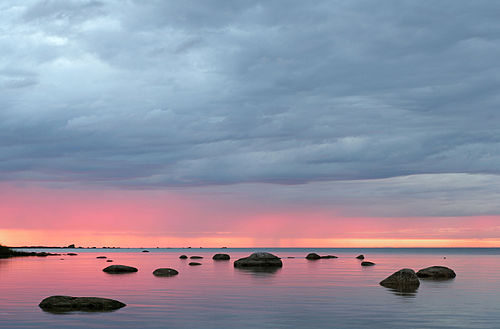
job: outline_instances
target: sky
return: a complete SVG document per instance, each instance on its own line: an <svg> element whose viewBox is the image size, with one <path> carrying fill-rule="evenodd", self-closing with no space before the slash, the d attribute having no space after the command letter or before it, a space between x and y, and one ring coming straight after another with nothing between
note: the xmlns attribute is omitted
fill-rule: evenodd
<svg viewBox="0 0 500 329"><path fill-rule="evenodd" d="M0 3L0 243L8 245L169 246L285 247L290 246L342 247L455 246L500 247L500 3L493 1L367 1L234 1L230 0L182 1L11 0Z"/></svg>

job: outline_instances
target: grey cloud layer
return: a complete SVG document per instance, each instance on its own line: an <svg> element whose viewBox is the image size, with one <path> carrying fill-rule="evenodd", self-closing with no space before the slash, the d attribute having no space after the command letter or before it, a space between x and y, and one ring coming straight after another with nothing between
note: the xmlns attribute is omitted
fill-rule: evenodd
<svg viewBox="0 0 500 329"><path fill-rule="evenodd" d="M0 180L68 181L143 188L261 182L292 184L312 181L373 179L417 174L446 173L499 174L500 152L500 93L500 39L499 4L493 1L381 1L260 1L59 1L4 2L0 11Z"/></svg>

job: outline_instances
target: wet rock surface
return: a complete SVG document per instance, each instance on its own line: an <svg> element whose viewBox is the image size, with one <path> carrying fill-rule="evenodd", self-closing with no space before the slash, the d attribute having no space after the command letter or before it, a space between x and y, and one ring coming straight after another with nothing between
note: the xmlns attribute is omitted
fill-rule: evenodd
<svg viewBox="0 0 500 329"><path fill-rule="evenodd" d="M123 265L111 265L103 269L104 272L114 274L127 273L131 273L136 272L139 270L137 268L129 266Z"/></svg>
<svg viewBox="0 0 500 329"><path fill-rule="evenodd" d="M61 296L52 296L44 299L39 305L44 311L55 312L85 311L90 312L107 311L116 310L127 305L119 301L107 298L95 297L83 297Z"/></svg>
<svg viewBox="0 0 500 329"><path fill-rule="evenodd" d="M283 266L282 262L280 258L270 253L264 252L258 252L250 255L250 256L242 258L234 262L234 267L281 267Z"/></svg>

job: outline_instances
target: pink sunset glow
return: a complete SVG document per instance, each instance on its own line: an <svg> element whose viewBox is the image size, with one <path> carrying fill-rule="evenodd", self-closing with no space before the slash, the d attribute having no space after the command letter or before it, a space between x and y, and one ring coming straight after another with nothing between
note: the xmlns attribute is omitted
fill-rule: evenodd
<svg viewBox="0 0 500 329"><path fill-rule="evenodd" d="M171 192L148 190L76 190L21 186L3 184L0 188L2 197L0 201L0 241L7 245L49 245L60 246L72 243L83 246L164 247L180 247L184 246L203 247L262 247L266 246L367 247L466 246L476 247L499 246L500 216L479 216L402 218L358 217L346 216L344 209L315 208L311 206L291 207L283 204L259 205L253 200L236 200L230 195L201 196L181 190Z"/></svg>

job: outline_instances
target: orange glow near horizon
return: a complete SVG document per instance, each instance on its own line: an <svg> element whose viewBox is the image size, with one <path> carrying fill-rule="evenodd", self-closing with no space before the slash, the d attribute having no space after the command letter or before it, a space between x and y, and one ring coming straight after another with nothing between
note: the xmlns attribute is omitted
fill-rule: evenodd
<svg viewBox="0 0 500 329"><path fill-rule="evenodd" d="M232 199L230 195L194 195L185 190L168 191L132 190L76 190L0 185L0 244L15 246L30 245L62 246L73 244L84 246L149 247L319 247L500 247L500 216L438 217L399 218L351 217L343 215L342 209L318 209L313 206L298 206L287 204L258 204L250 200Z"/></svg>
<svg viewBox="0 0 500 329"><path fill-rule="evenodd" d="M157 247L164 248L190 247L217 248L225 246L231 248L272 247L307 247L330 248L360 248L437 247L500 247L500 239L421 239L403 238L395 239L373 238L295 238L273 239L246 237L227 237L203 236L192 238L163 236L154 238L130 233L101 235L96 235L91 232L76 232L68 231L60 232L37 230L0 230L0 240L4 246L47 246L62 247L73 243L77 246L92 247L153 248Z"/></svg>

